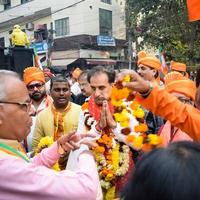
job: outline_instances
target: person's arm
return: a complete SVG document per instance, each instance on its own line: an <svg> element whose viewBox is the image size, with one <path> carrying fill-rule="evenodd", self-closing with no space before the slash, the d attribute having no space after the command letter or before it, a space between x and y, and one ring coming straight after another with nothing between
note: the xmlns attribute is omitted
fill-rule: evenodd
<svg viewBox="0 0 200 200"><path fill-rule="evenodd" d="M181 130L185 132L196 141L200 142L200 134L199 130L200 124L200 111L192 106L190 105L185 104L179 101L177 98L170 94L166 91L157 87L155 87L146 98L140 97L142 96L137 96L142 106L143 106L147 109L171 122L173 126L179 127Z"/></svg>
<svg viewBox="0 0 200 200"><path fill-rule="evenodd" d="M58 146L56 141L55 143L48 148L43 149L38 155L34 156L31 160L32 163L36 165L41 165L45 166L49 168L53 166L58 160L60 158L60 154L58 152Z"/></svg>
<svg viewBox="0 0 200 200"><path fill-rule="evenodd" d="M85 151L80 154L78 161L78 170L74 172L66 170L59 172L49 169L43 166L36 166L30 163L25 163L22 159L16 158L12 156L7 155L3 158L0 158L1 166L0 164L1 175L0 190L2 199L29 200L41 199L46 200L53 200L57 199L62 200L73 200L77 199L88 200L92 200L96 199L98 185L99 181L98 176L96 165L92 154L88 151Z"/></svg>
<svg viewBox="0 0 200 200"><path fill-rule="evenodd" d="M200 111L192 106L185 104L181 102L175 97L163 89L160 89L156 87L152 88L151 84L146 81L135 72L131 70L127 70L129 71L125 71L118 76L118 81L122 81L123 86L140 93L139 97L138 97L140 102L142 106L156 114L171 122L173 126L177 126L178 127L192 137L196 141L200 142L200 134L199 129L200 125ZM123 79L126 75L130 75L130 82L124 82Z"/></svg>

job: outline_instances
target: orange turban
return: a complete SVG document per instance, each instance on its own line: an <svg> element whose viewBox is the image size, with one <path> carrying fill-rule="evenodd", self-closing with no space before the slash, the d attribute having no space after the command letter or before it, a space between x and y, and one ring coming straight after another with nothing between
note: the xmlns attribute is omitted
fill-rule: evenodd
<svg viewBox="0 0 200 200"><path fill-rule="evenodd" d="M195 98L196 91L196 87L195 82L185 77L181 74L178 72L170 72L172 73L168 73L165 77L165 89L170 93L175 92L183 94L188 97L192 99L194 102Z"/></svg>
<svg viewBox="0 0 200 200"><path fill-rule="evenodd" d="M171 61L170 65L171 63L171 69L177 71L186 72L186 64L173 61Z"/></svg>
<svg viewBox="0 0 200 200"><path fill-rule="evenodd" d="M30 82L35 81L40 81L44 83L45 83L45 79L43 71L36 67L29 67L24 70L23 79L25 84L28 85Z"/></svg>
<svg viewBox="0 0 200 200"><path fill-rule="evenodd" d="M80 68L77 68L73 71L72 76L74 79L78 79L78 78L82 71L81 72Z"/></svg>
<svg viewBox="0 0 200 200"><path fill-rule="evenodd" d="M140 64L146 65L144 66L148 66L155 69L159 71L161 70L161 64L160 60L153 56L147 55L146 54L144 51L142 51L138 53L138 60L139 58L138 62L138 66Z"/></svg>

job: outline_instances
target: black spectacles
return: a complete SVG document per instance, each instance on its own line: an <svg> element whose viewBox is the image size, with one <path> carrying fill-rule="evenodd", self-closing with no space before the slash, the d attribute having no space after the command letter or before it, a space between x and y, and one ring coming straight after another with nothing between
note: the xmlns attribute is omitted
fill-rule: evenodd
<svg viewBox="0 0 200 200"><path fill-rule="evenodd" d="M27 86L28 90L34 90L35 86L37 89L41 89L44 85L44 84L37 83L32 85Z"/></svg>
<svg viewBox="0 0 200 200"><path fill-rule="evenodd" d="M18 102L12 102L0 101L0 103L7 104L12 104L19 105L21 109L27 112L29 112L31 107L31 102L22 102L24 103Z"/></svg>

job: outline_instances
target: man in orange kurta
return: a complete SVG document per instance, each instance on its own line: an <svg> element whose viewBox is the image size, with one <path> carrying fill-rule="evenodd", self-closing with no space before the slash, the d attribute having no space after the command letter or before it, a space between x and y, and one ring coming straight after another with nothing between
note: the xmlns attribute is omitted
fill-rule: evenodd
<svg viewBox="0 0 200 200"><path fill-rule="evenodd" d="M183 131L187 133L190 137L194 139L194 141L200 142L200 111L192 106L191 105L187 105L181 102L175 97L163 89L159 89L158 87L152 87L148 82L143 80L136 72L132 71L129 70L121 74L118 79L123 80L124 75L130 74L132 82L124 82L123 85L126 86L131 89L139 92L137 96L137 97L141 104L143 106L157 115L161 116L172 123L172 125L178 127Z"/></svg>

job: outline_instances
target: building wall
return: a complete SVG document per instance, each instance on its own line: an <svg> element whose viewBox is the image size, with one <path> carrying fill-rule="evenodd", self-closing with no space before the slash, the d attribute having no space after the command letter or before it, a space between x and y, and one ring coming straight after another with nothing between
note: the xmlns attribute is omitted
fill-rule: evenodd
<svg viewBox="0 0 200 200"><path fill-rule="evenodd" d="M99 35L99 8L100 8L112 11L113 31L113 37L120 39L125 39L125 24L124 9L125 5L124 4L125 0L112 0L112 5L104 3L99 0L86 0L82 2L79 0L50 0L46 1L42 0L33 0L24 4L20 4L21 0L11 0L11 4L12 8L4 11L0 12L0 23L22 16L26 16L31 15L35 12L46 8L51 7L51 12L52 12L51 16L40 19L36 21L33 21L34 25L46 23L49 30L50 24L52 21L55 29L55 20L64 18L69 16L69 23L70 29L69 36L84 34L95 35ZM9 38L8 32L13 29L9 26L9 30L0 30L0 37L5 36L6 46L8 46L9 42L8 38ZM33 31L26 30L27 34L31 39L33 36ZM24 28L26 24L19 24ZM70 7L73 3L78 3L75 5ZM0 4L0 10L2 7Z"/></svg>

